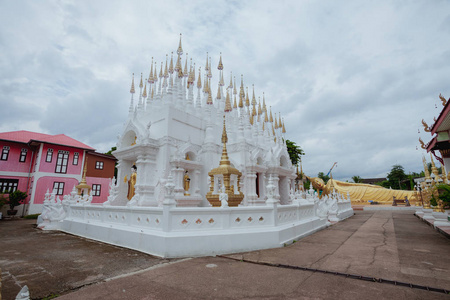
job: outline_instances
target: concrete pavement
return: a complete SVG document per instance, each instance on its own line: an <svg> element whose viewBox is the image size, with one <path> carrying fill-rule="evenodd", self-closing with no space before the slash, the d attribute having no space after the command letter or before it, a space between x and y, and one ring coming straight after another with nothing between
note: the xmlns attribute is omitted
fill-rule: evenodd
<svg viewBox="0 0 450 300"><path fill-rule="evenodd" d="M5 236L10 239L6 248L0 243L0 249L4 299L20 289L19 285L28 284L33 298L54 294L62 295L59 299L202 299L210 298L235 299L249 298L272 299L450 299L447 294L383 283L359 280L335 275L296 269L294 267L304 267L379 278L450 290L450 241L414 216L412 212L392 211L357 211L353 217L303 239L287 247L218 257L195 258L183 260L163 260L133 251L107 245L56 232L44 233L32 228L28 221L8 221L24 224L15 237L7 237L4 230L6 221L0 223L0 242ZM14 238L47 245L47 239L52 241L51 246L25 250L17 247ZM47 257L49 263L42 268L54 276L40 281L38 276L44 276L46 272L36 272L43 263L36 262L36 256ZM34 266L34 274L18 265ZM288 269L273 265L281 264L294 268ZM87 261L80 269L79 259ZM17 251L22 255L14 256L11 251ZM9 256L8 263L4 261L5 253ZM64 263L59 272L56 265ZM20 238L24 228L26 233L24 237Z"/></svg>

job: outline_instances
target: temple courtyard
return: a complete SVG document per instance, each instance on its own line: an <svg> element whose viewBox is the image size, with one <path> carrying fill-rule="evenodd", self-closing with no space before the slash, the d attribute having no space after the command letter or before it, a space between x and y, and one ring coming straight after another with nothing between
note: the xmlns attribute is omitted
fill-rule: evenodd
<svg viewBox="0 0 450 300"><path fill-rule="evenodd" d="M450 239L413 215L415 211L365 211L355 210L355 215L283 248L220 256L178 259L161 259L146 254L85 239L56 231L42 231L35 228L35 220L0 220L0 264L2 279L2 299L14 299L22 285L28 285L32 299L39 299L53 295L61 299L240 299L244 298L265 299L448 299L450 287Z"/></svg>

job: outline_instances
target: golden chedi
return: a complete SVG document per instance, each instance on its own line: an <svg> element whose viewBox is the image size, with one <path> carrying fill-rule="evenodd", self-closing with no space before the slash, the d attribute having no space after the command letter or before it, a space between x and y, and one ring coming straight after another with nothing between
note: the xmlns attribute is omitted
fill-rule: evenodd
<svg viewBox="0 0 450 300"><path fill-rule="evenodd" d="M207 200L210 202L213 207L221 207L220 194L222 189L221 186L215 186L215 183L221 182L225 187L225 192L228 197L228 206L238 206L242 201L245 195L240 191L239 184L242 173L231 165L228 155L226 145L228 139L225 124L225 117L224 121L222 137L223 148L221 160L218 167L211 170L208 174L211 178L211 182L210 191L206 195Z"/></svg>

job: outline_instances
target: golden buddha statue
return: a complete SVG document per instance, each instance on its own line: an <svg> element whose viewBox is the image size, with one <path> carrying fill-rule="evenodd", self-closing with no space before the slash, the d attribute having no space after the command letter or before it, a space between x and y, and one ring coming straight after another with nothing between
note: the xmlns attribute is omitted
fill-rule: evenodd
<svg viewBox="0 0 450 300"><path fill-rule="evenodd" d="M190 179L188 175L188 171L185 171L184 180L184 192L185 190L184 195L186 196L190 196L189 192L190 184Z"/></svg>
<svg viewBox="0 0 450 300"><path fill-rule="evenodd" d="M135 187L137 175L137 168L134 164L131 169L131 173L129 181L125 175L124 182L128 182L128 188L127 199L130 200L132 199L135 194Z"/></svg>
<svg viewBox="0 0 450 300"><path fill-rule="evenodd" d="M417 195L414 191L410 191L389 189L376 185L356 183L351 183L335 180L332 178L328 181L326 185L322 179L317 177L311 178L307 177L312 183L314 188L322 191L322 195L328 195L333 192L333 188L337 192L344 195L350 194L351 203L359 202L366 203L370 200L386 204L392 204L394 196L398 199L404 199L406 196L410 202L418 202Z"/></svg>

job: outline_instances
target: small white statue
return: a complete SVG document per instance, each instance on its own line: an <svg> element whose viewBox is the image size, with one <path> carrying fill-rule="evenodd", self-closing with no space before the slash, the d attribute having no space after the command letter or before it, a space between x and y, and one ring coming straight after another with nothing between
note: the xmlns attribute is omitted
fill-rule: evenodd
<svg viewBox="0 0 450 300"><path fill-rule="evenodd" d="M222 185L221 194L220 192L219 199L221 203L221 207L228 207L228 196L225 192L225 187L226 186Z"/></svg>

